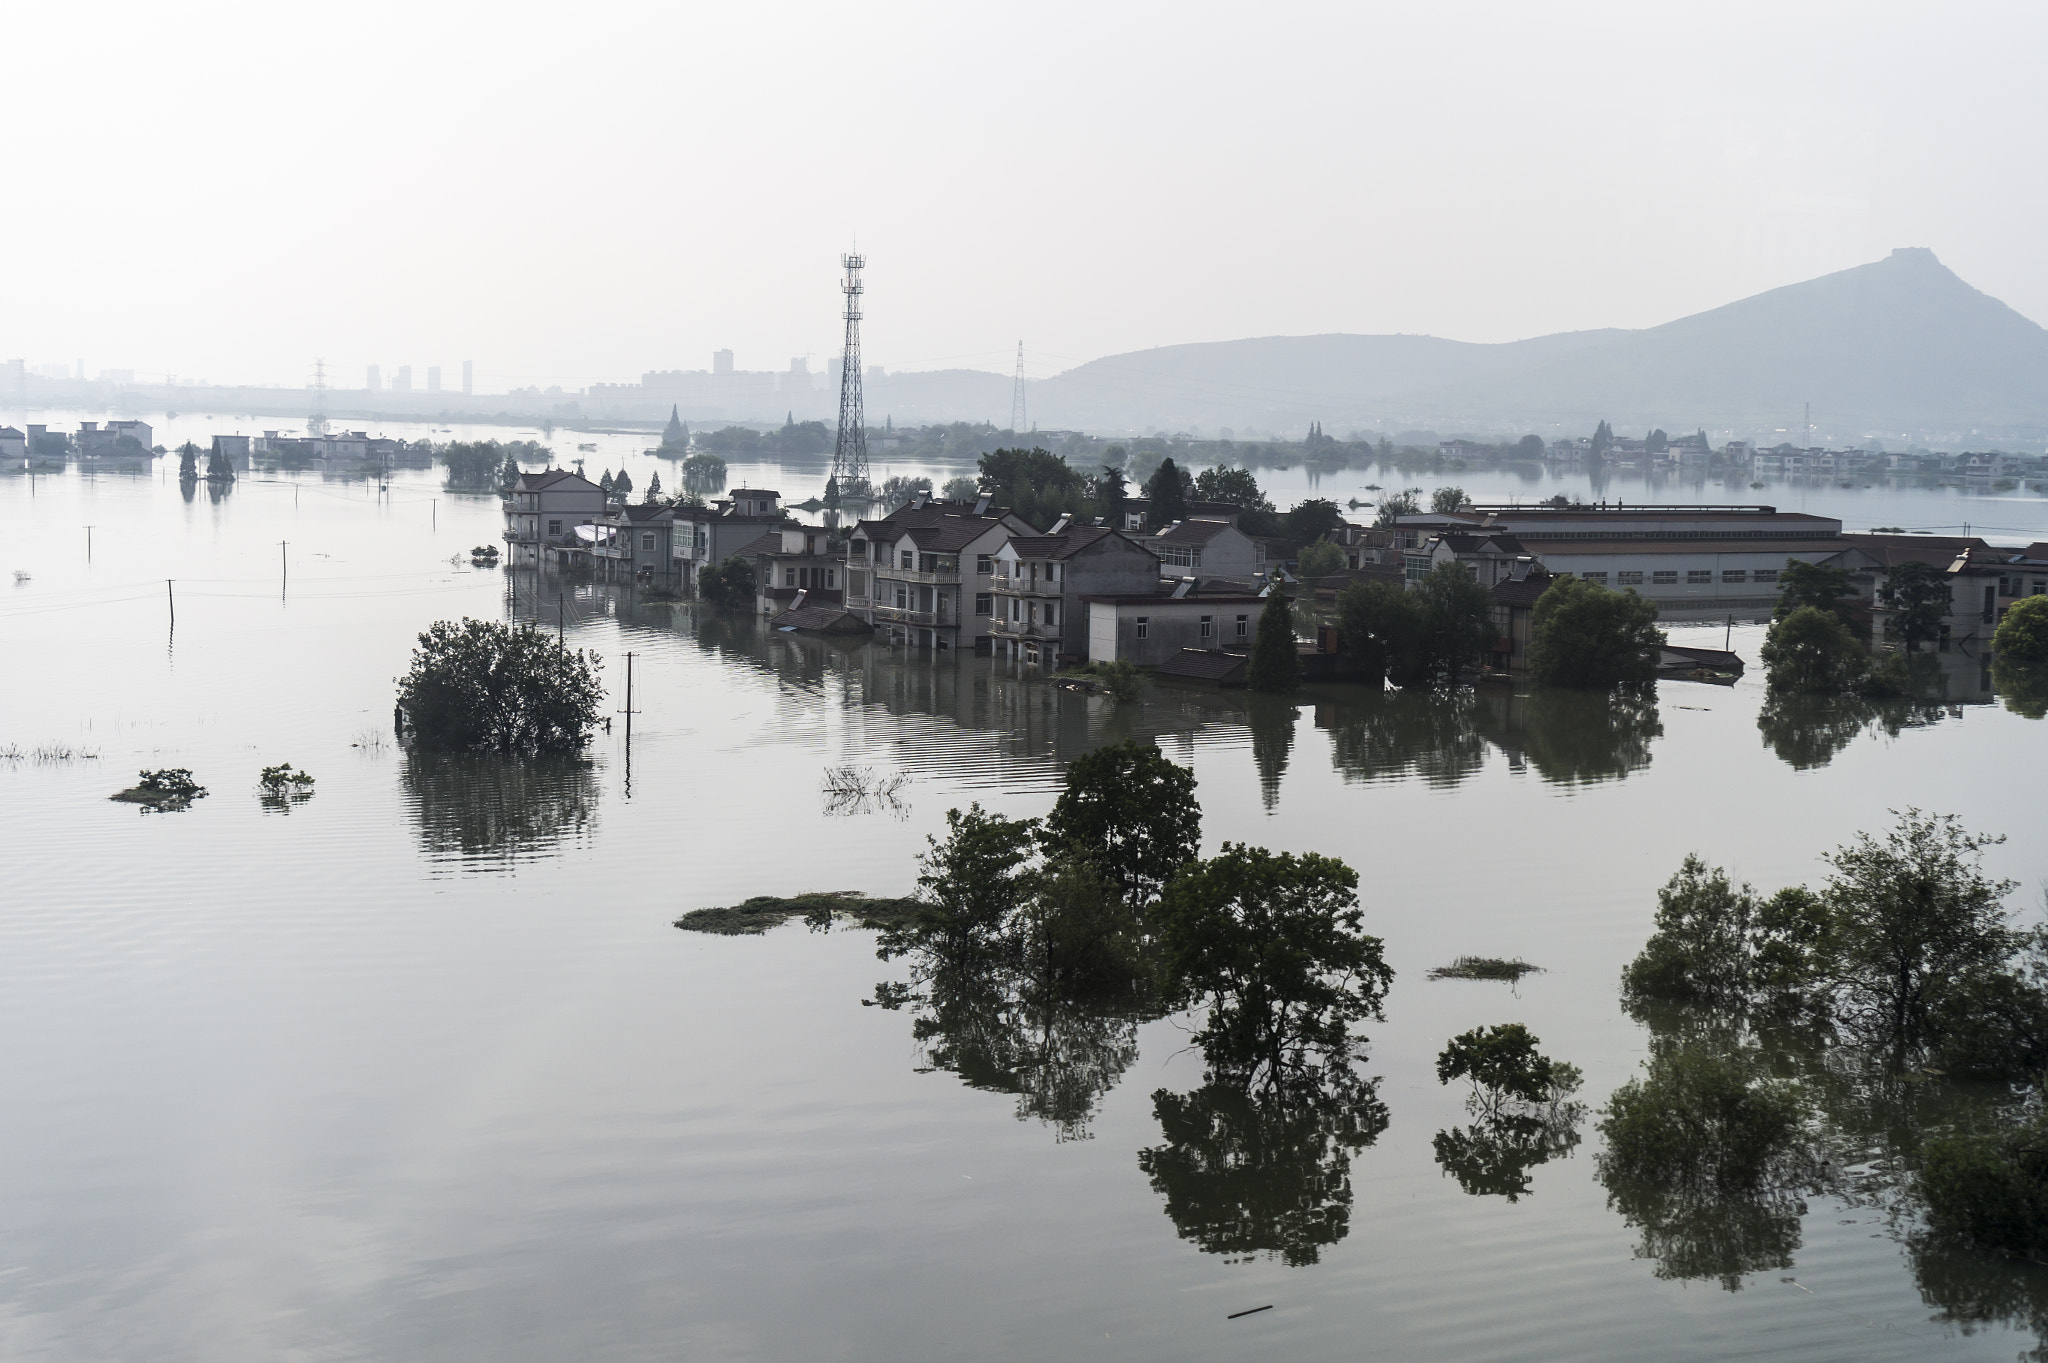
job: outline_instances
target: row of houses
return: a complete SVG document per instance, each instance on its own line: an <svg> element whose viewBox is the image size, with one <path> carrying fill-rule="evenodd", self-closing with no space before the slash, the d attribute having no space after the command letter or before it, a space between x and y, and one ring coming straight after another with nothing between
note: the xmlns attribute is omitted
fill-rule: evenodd
<svg viewBox="0 0 2048 1363"><path fill-rule="evenodd" d="M1968 479L2033 478L2048 476L2048 455L2001 452L1887 452L1854 447L1842 449L1780 445L1765 448L1747 440L1731 440L1716 452L1701 434L1671 438L1663 448L1652 452L1641 439L1615 437L1602 455L1605 462L1618 468L1689 468L1703 471L1714 462L1758 476L1829 477L1845 475L1938 476ZM1583 467L1593 461L1593 441L1584 437L1554 441L1545 449L1546 462L1563 467ZM1463 441L1447 441L1438 446L1446 457L1473 457L1488 448Z"/></svg>
<svg viewBox="0 0 2048 1363"><path fill-rule="evenodd" d="M84 457L147 457L155 453L153 430L149 423L138 420L115 420L102 423L95 421L82 422L76 433L51 432L46 425L30 424L25 431L11 426L0 426L0 461L17 462L27 459L31 452L75 454Z"/></svg>
<svg viewBox="0 0 2048 1363"><path fill-rule="evenodd" d="M506 499L506 537L513 566L587 566L607 576L692 591L703 568L742 556L755 566L756 610L779 628L876 635L894 645L946 653L988 653L1034 665L1120 658L1148 667L1227 670L1248 649L1265 596L1292 581L1261 542L1239 529L1234 508L1203 506L1183 521L1152 534L1064 517L1042 530L985 497L970 502L921 496L886 516L857 522L841 533L792 519L774 490L740 488L710 506L619 505L573 470L523 475ZM2048 544L2005 550L1973 538L1844 534L1840 519L1764 506L1601 506L1483 507L1401 516L1390 527L1341 526L1329 536L1345 555L1346 568L1319 585L1330 594L1348 582L1373 579L1414 585L1445 562L1459 564L1492 593L1499 632L1493 662L1508 672L1524 667L1530 612L1553 578L1566 573L1654 600L1668 619L1756 616L1772 609L1788 562L1842 566L1876 617L1888 571L1903 561L1935 563L1954 585L1940 647L1984 648L2002 610L2022 596L2048 593ZM1197 663L1192 653L1229 655Z"/></svg>

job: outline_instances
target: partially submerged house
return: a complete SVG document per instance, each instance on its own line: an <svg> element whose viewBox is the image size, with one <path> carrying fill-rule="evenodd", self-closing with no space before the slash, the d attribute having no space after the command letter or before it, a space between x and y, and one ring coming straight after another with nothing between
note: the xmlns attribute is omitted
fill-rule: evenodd
<svg viewBox="0 0 2048 1363"><path fill-rule="evenodd" d="M1154 553L1117 531L1103 527L1074 525L1064 516L1048 533L1035 536L1012 536L993 556L991 637L994 651L1000 656L1046 665L1087 659L1088 633L1085 598L1092 596L1134 596L1157 592L1159 561Z"/></svg>

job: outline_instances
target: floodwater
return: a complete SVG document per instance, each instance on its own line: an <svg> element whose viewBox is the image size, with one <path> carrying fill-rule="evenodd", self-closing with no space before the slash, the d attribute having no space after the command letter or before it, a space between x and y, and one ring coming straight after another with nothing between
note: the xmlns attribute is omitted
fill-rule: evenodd
<svg viewBox="0 0 2048 1363"><path fill-rule="evenodd" d="M448 494L424 471L389 487L258 472L218 498L151 473L0 480L0 748L0 810L8 836L0 908L0 1354L11 1359L1720 1359L2009 1359L2036 1340L2001 1317L1941 1319L1894 1224L1868 1206L1812 1197L1773 1266L1695 1278L1613 1208L1592 1167L1598 1134L1532 1170L1519 1197L1471 1194L1438 1165L1433 1138L1470 1121L1432 1061L1450 1035L1517 1020L1582 1070L1594 1106L1643 1061L1647 1033L1618 1007L1616 975L1648 934L1656 889L1692 850L1766 889L1821 877L1819 854L1911 803L2014 837L1988 858L2035 910L2048 865L2030 796L2048 728L1993 701L1932 709L1905 725L1837 724L1828 743L1764 741L1760 686L1661 685L1653 707L1488 693L1457 704L1312 691L1297 704L1159 687L1122 710L973 660L828 644L601 589L471 568L466 550L498 534L496 501ZM1186 1017L1069 1038L1079 1101L1039 1102L1037 1081L955 1065L900 1012L861 1004L901 972L858 930L713 939L670 926L684 910L818 888L907 893L924 840L970 800L1018 816L1050 809L1062 759L1136 732L1197 772L1207 850L1227 839L1345 858L1398 977L1360 1073L1378 1078L1386 1128L1317 1166L1336 1217L1305 1255L1231 1252L1159 1168L1165 1117L1203 1082ZM516 764L420 759L389 744L392 685L420 628L461 614L529 619L603 655L615 721L582 762ZM841 763L908 776L901 810L828 813L819 777ZM188 766L212 793L180 813L108 802L142 767ZM1517 986L1425 979L1460 953L1524 957L1545 969ZM287 808L257 798L257 768L286 760L315 774L315 795ZM1958 1271L1993 1305L2047 1270L1974 1264ZM1958 701L1983 695L1972 661L1951 666ZM629 654L635 688L630 747L621 710ZM1734 645L1753 658L1761 631L1736 626Z"/></svg>

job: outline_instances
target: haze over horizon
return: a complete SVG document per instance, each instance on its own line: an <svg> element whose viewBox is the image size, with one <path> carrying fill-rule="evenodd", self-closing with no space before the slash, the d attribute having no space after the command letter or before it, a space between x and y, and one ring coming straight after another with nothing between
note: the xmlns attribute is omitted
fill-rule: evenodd
<svg viewBox="0 0 2048 1363"><path fill-rule="evenodd" d="M303 384L316 354L346 383L366 365L477 365L477 387L634 381L644 369L705 367L713 348L733 348L742 368L822 367L838 346L837 260L856 235L870 262L866 358L894 369L1009 369L1021 335L1033 377L1150 346L1262 336L1407 333L1486 342L1605 327L1644 328L1921 245L1975 286L2035 320L2048 318L2048 265L2016 225L2039 217L2046 120L2032 66L2048 17L2022 6L1574 6L1565 14L1494 4L1447 12L1047 6L1025 15L891 3L860 14L800 2L767 12L593 7L564 22L551 10L372 4L314 20L231 2L183 15L138 6L25 12L10 20L21 54L92 53L90 63L29 59L16 66L14 261L0 288L0 355L226 382Z"/></svg>

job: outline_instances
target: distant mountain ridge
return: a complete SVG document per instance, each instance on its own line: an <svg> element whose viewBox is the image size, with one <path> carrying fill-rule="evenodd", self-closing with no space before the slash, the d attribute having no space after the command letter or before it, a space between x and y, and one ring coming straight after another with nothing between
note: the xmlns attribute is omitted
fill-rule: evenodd
<svg viewBox="0 0 2048 1363"><path fill-rule="evenodd" d="M1495 345L1410 335L1276 337L1171 346L1097 359L1031 386L1031 408L1038 425L1094 429L1250 427L1291 431L1319 419L1328 426L1577 429L1607 418L1618 426L1746 430L1797 426L1806 403L1830 429L1916 435L1970 431L2027 436L2048 432L2048 331L1961 280L1926 248L1900 248L1885 259L1770 291L1651 328L1563 333Z"/></svg>

